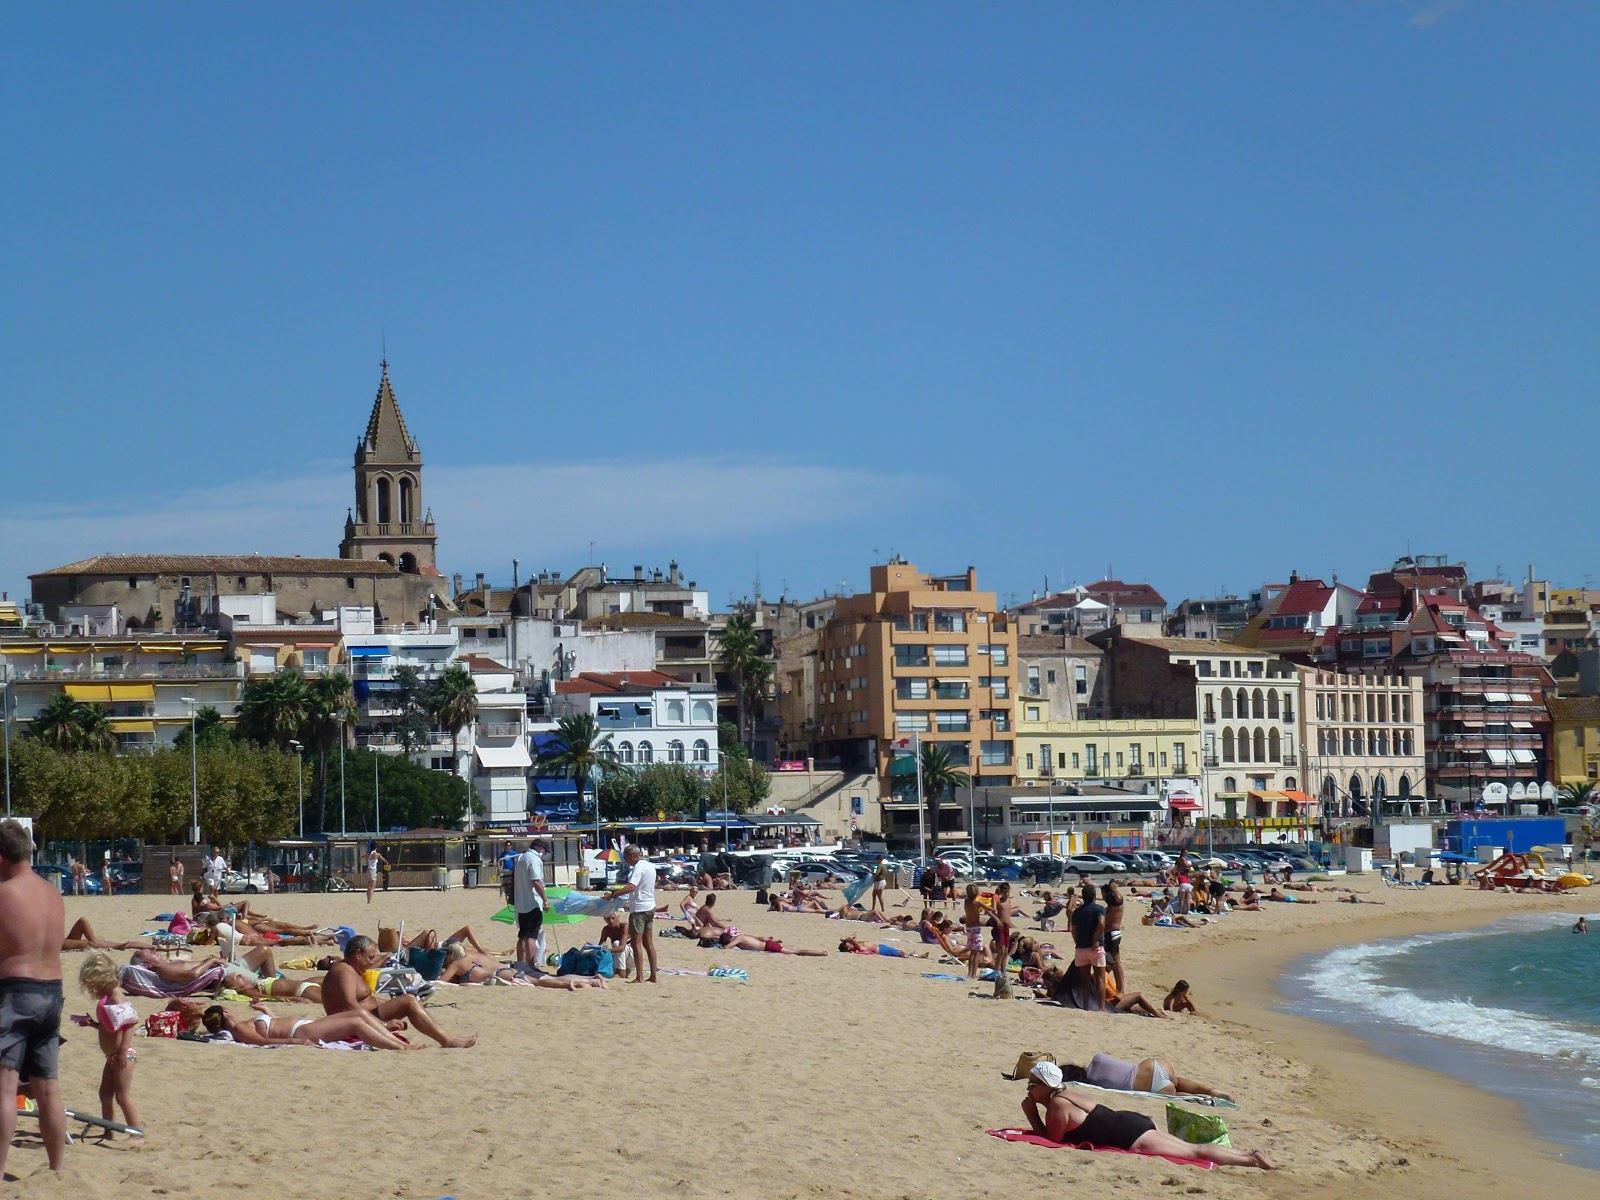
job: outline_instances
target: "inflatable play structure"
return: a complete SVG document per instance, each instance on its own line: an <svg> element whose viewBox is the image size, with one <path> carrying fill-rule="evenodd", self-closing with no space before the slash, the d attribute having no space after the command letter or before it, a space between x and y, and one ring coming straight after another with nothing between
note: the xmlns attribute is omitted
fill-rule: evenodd
<svg viewBox="0 0 1600 1200"><path fill-rule="evenodd" d="M1525 853L1505 852L1472 874L1481 890L1493 890L1503 888L1514 890L1554 892L1588 886L1593 882L1589 877L1573 871L1553 875L1547 869L1544 857L1536 851Z"/></svg>

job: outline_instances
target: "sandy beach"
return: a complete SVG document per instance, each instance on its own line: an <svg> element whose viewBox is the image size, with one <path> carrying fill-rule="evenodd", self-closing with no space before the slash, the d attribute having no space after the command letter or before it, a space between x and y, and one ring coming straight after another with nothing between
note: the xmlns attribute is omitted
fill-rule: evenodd
<svg viewBox="0 0 1600 1200"><path fill-rule="evenodd" d="M1194 932L1131 926L1124 954L1129 986L1157 999L1180 974L1192 981L1201 1015L1165 1021L972 999L966 983L924 979L921 972L961 970L929 962L831 954L822 960L702 949L680 939L660 939L662 966L698 970L733 964L750 972L749 985L693 976L570 994L531 988L440 988L430 1004L447 1030L481 1035L475 1049L397 1054L222 1046L142 1038L134 1091L150 1135L142 1149L85 1143L69 1148L65 1179L49 1176L37 1138L23 1137L11 1153L12 1194L94 1196L347 1195L469 1199L596 1192L683 1196L965 1196L1068 1186L1111 1195L1300 1196L1335 1186L1346 1200L1405 1192L1497 1197L1512 1178L1527 1192L1593 1189L1594 1174L1563 1164L1525 1128L1514 1105L1445 1077L1378 1057L1342 1031L1275 1011L1277 978L1301 954L1419 930L1469 927L1536 910L1591 911L1589 896L1527 897L1444 888L1402 893L1364 876L1348 882L1383 905L1273 905ZM1021 1085L1000 1079L1023 1049L1081 1062L1098 1050L1131 1060L1155 1054L1239 1097L1240 1110L1225 1112L1236 1146L1266 1149L1284 1169L1204 1171L1152 1159L1003 1144L983 1131L1020 1124ZM262 908L288 920L450 930L469 922L492 949L510 949L512 930L488 919L501 906L494 891L382 892L370 908L361 894L264 896ZM755 911L749 892L718 898L742 928L799 947L834 950L842 930L878 940L865 926ZM135 937L169 906L167 896L68 899L68 920L86 914L102 938ZM92 1031L70 1030L61 1057L67 1105L95 1112L100 1060ZM74 979L82 954L65 955L69 1013L90 1010ZM1117 1096L1117 1104L1162 1119L1163 1101ZM598 928L591 922L555 929L563 946ZM910 933L894 944L920 950ZM136 999L141 1016L160 1005Z"/></svg>

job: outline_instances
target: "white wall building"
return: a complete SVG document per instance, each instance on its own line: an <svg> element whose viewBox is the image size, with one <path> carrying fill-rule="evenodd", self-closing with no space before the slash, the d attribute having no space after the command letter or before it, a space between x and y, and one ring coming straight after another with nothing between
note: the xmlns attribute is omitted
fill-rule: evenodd
<svg viewBox="0 0 1600 1200"><path fill-rule="evenodd" d="M555 684L555 716L590 712L603 732L611 734L611 743L621 762L638 765L662 762L679 762L703 774L715 773L719 760L716 686L688 684L655 670L586 674Z"/></svg>

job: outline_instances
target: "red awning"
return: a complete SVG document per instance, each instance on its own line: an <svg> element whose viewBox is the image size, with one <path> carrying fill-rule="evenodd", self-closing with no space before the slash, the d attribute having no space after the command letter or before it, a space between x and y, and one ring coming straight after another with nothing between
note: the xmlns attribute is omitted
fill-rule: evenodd
<svg viewBox="0 0 1600 1200"><path fill-rule="evenodd" d="M1170 808L1181 811L1199 811L1201 807L1199 803L1187 796L1181 795L1174 795L1169 800Z"/></svg>

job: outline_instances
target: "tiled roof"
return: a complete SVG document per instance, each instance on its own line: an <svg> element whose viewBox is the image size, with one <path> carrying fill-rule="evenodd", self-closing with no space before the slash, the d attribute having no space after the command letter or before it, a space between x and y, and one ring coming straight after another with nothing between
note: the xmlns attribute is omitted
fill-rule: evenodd
<svg viewBox="0 0 1600 1200"><path fill-rule="evenodd" d="M570 680L557 681L555 687L558 694L644 694L659 688L679 688L685 686L684 681L655 670L642 670L625 672L585 672Z"/></svg>
<svg viewBox="0 0 1600 1200"><path fill-rule="evenodd" d="M414 453L417 445L410 435L394 394L387 372L387 361L381 364L382 375L364 438L364 443L369 451L377 451L385 433L397 433L400 442L406 451Z"/></svg>
<svg viewBox="0 0 1600 1200"><path fill-rule="evenodd" d="M1131 637L1124 640L1132 644L1153 646L1171 653L1199 655L1265 655L1266 652L1235 643L1196 638L1177 638Z"/></svg>
<svg viewBox="0 0 1600 1200"><path fill-rule="evenodd" d="M1054 654L1095 655L1104 654L1100 648L1081 638L1071 635L1018 635L1017 640L1017 652L1019 656L1034 655L1038 656Z"/></svg>
<svg viewBox="0 0 1600 1200"><path fill-rule="evenodd" d="M1165 607L1167 601L1148 583L1127 583L1117 580L1102 580L1085 585L1084 590L1095 599L1105 603L1115 603L1124 607L1135 605L1151 605Z"/></svg>
<svg viewBox="0 0 1600 1200"><path fill-rule="evenodd" d="M584 628L618 630L664 627L681 627L707 628L707 622L665 613L642 611L638 612L619 612L591 618L584 622Z"/></svg>
<svg viewBox="0 0 1600 1200"><path fill-rule="evenodd" d="M240 574L387 576L400 574L394 565L374 560L243 555L100 555L31 575L32 579L55 576L102 575L106 576Z"/></svg>
<svg viewBox="0 0 1600 1200"><path fill-rule="evenodd" d="M1600 721L1600 697L1592 696L1583 697L1546 697L1547 707L1553 719L1571 721Z"/></svg>
<svg viewBox="0 0 1600 1200"><path fill-rule="evenodd" d="M459 660L468 666L469 670L479 673L506 672L510 670L508 666L484 655L476 654L461 655Z"/></svg>
<svg viewBox="0 0 1600 1200"><path fill-rule="evenodd" d="M1280 616L1307 615L1323 612L1334 589L1319 579L1297 581L1289 586L1273 609L1271 615Z"/></svg>

